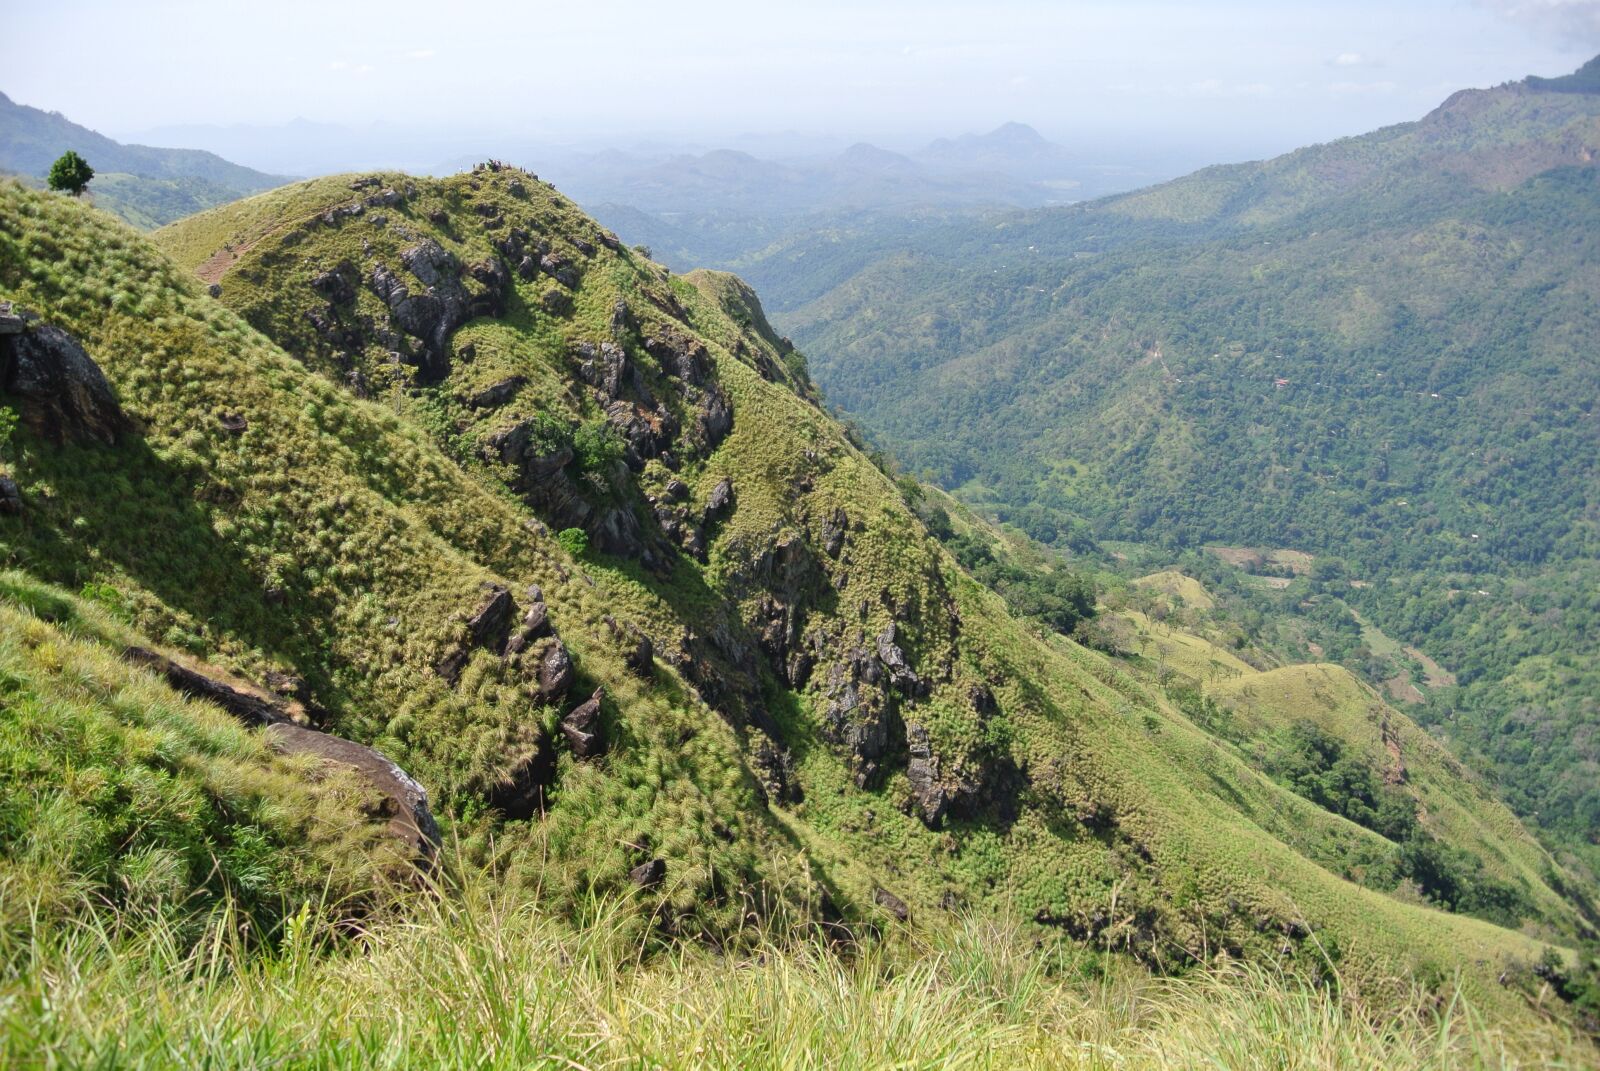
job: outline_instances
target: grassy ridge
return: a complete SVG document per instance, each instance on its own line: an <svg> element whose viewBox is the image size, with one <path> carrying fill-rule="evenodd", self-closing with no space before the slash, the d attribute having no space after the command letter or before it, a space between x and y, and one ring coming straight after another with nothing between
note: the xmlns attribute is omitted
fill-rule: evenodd
<svg viewBox="0 0 1600 1071"><path fill-rule="evenodd" d="M0 237L0 294L38 308L83 339L144 431L122 448L56 447L21 432L9 460L26 497L24 516L3 522L4 559L32 574L97 592L147 634L257 678L271 668L304 676L338 732L380 746L425 782L452 823L466 859L568 911L630 888L628 869L654 856L667 862L667 880L637 896L634 930L736 942L760 915L816 919L828 898L855 920L887 920L877 890L888 887L931 927L964 910L1024 917L1047 947L1075 938L1173 970L1244 957L1327 978L1330 960L1351 990L1382 1000L1454 979L1486 1013L1520 1018L1527 1007L1497 976L1544 953L1541 940L1355 887L1321 864L1372 834L1282 788L1203 731L1167 699L1101 656L1021 624L935 541L894 485L809 398L802 371L727 278L678 279L618 248L560 196L516 172L482 172L433 183L380 175L376 183L416 184L377 226L365 214L312 223L353 198L349 178L305 184L205 216L161 236L192 267L235 245L220 274L222 301L142 240L78 205L6 187ZM639 341L648 331L693 333L734 413L733 429L713 447L686 446L675 475L661 460L588 472L596 500L643 512L647 497L677 492L699 507L726 476L735 501L711 529L704 561L678 554L658 569L593 550L575 558L476 448L503 423L544 412L580 429L600 422L599 402L576 384L573 344L607 337L619 297L635 319L624 342L664 406L684 401ZM352 257L366 275L427 235L471 264L510 226L524 227L582 265L569 305L547 305L548 277L513 280L504 315L470 321L456 335L451 373L436 385L397 375L385 346L336 351L306 335L315 276ZM603 684L610 753L590 763L556 747L551 805L535 821L501 821L485 799L549 734L564 707L530 702L507 661L477 649L453 686L435 667L461 637L483 581L541 586L578 669L577 696ZM831 672L890 625L928 687L890 698L895 732L921 725L943 773L983 779L979 804L932 829L918 814L904 734L869 777L829 722ZM700 635L752 648L770 596L785 598L826 641L807 683L789 687L771 662L720 655L727 680L753 674L749 688L712 703L707 678L688 679ZM801 791L787 797L761 789L756 705L764 706ZM658 641L649 678L634 672L606 617L637 624ZM478 411L462 399L486 380L514 372L528 383L502 410ZM849 530L835 559L824 529L842 511ZM366 400L344 386L348 370L370 370ZM992 693L994 711L980 715L969 696L978 685ZM375 296L363 288L354 307L376 317Z"/></svg>

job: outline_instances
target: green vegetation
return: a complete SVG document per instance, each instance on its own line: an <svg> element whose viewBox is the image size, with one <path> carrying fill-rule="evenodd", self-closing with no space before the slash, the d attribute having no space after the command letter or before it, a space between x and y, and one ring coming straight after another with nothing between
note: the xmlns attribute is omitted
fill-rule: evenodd
<svg viewBox="0 0 1600 1071"><path fill-rule="evenodd" d="M902 931L853 949L770 936L736 962L690 944L644 960L623 921L626 904L596 904L587 922L568 924L499 889L492 875L478 875L446 897L414 903L406 921L380 921L331 951L321 944L316 912L296 916L269 954L246 953L226 915L208 918L205 940L187 945L159 926L120 932L109 923L9 937L0 958L28 969L0 977L0 1062L8 1066L407 1067L494 1069L636 1066L682 1069L931 1067L1133 1069L1184 1067L1404 1071L1587 1066L1594 1051L1573 1033L1553 1025L1502 1026L1448 982L1437 1006L1419 991L1403 1004L1374 1006L1268 968L1233 963L1180 979L1155 979L1088 950L1040 954L1017 925L967 917L923 938Z"/></svg>
<svg viewBox="0 0 1600 1071"><path fill-rule="evenodd" d="M1594 433L1596 292L1600 287L1600 173L1590 152L1600 118L1591 62L1578 77L1459 93L1424 119L1259 163L1213 168L1145 191L1073 207L912 229L896 224L796 239L753 258L742 268L778 301L780 323L809 351L821 386L916 472L1037 539L1082 554L1096 541L1148 544L1151 569L1178 563L1207 546L1304 551L1327 572L1302 579L1261 559L1253 599L1263 619L1300 618L1305 640L1392 690L1492 778L1593 886L1600 824L1600 675L1600 532L1595 523L1600 440Z"/></svg>
<svg viewBox="0 0 1600 1071"><path fill-rule="evenodd" d="M930 1061L968 1035L999 1065L1057 1060L1050 1038L1128 1038L1144 1007L1060 1023L1094 993L1075 987L1086 969L1177 977L1149 983L1197 1058L1230 1043L1194 1011L1238 979L1233 1027L1254 1038L1291 1015L1311 1052L1346 1043L1423 1065L1545 1031L1567 1010L1528 969L1550 950L1565 962L1586 926L1568 874L1420 733L1401 742L1443 840L1520 882L1528 899L1506 928L1351 878L1396 850L1392 841L1275 783L1249 749L1214 736L1132 669L1062 636L1094 608L1086 578L877 467L819 405L804 370L737 279L708 272L677 278L631 253L531 174L490 166L437 182L392 174L316 179L201 215L147 240L73 201L0 186L0 298L39 312L98 361L135 429L114 445L49 438L25 398L9 456L22 511L0 518L0 563L126 632L83 636L108 679L125 642L162 648L254 682L292 681L319 727L380 749L426 786L448 837L438 930L423 905L371 901L359 928L294 922L307 899L293 851L319 851L315 800L294 795L276 812L189 782L155 779L153 814L193 813L198 827L170 837L159 886L192 910L169 923L216 939L148 953L109 911L77 927L44 920L5 949L7 1037L40 1038L69 1052L164 1045L187 1025L227 1023L239 1062L292 1052L314 1028L352 1055L393 1044L429 1063L446 1023L460 1045L553 1022L571 1043L626 1059L693 1035L639 1007L725 1030L736 1063L808 1013L850 1014L795 1058L823 1062L849 1044ZM921 937L1016 917L1019 934L952 976L942 945L891 959L825 957L805 940L897 928L902 913ZM63 866L107 887L136 872L112 810L91 796L81 822L98 834ZM216 750L174 729L158 761L202 782ZM259 959L235 957L227 926L206 921L247 908L261 916ZM12 766L56 771L79 760L33 741L31 718ZM975 1001L972 975L1027 961L1049 985L1015 977ZM142 733L92 759L141 777ZM49 842L50 811L26 811L17 856ZM1484 1027L1420 1008L1417 988L1474 1009ZM496 1053L525 1064L559 1036L537 1033ZM458 317L440 337L415 320L459 298ZM260 872L255 836L286 846L281 871ZM155 704L174 702L150 675L117 668ZM132 1006L168 1008L146 1033L126 1022ZM601 994L560 988L555 977L613 979ZM937 535L959 548L1006 596L977 581ZM391 1009L413 1010L417 1033L390 1034ZM1412 1017L1361 1019L1356 1008L1412 1008ZM487 1030L468 1039L458 1030L469 1005ZM1239 695L1233 720L1272 717ZM767 954L772 975L727 969ZM346 852L358 877L377 848ZM140 729L143 715L112 705L115 720ZM619 945L644 965L615 973ZM232 857L213 882L201 861ZM62 981L54 963L90 963Z"/></svg>
<svg viewBox="0 0 1600 1071"><path fill-rule="evenodd" d="M286 180L229 162L208 152L122 144L70 121L60 114L17 104L0 92L0 173L13 174L78 194L93 176L95 204L140 229L151 229L214 206L279 185ZM70 173L77 185L55 186L54 165L68 159L94 159L97 168L86 174L75 164Z"/></svg>
<svg viewBox="0 0 1600 1071"><path fill-rule="evenodd" d="M81 195L94 176L94 170L85 160L74 151L69 149L51 165L46 179L51 190L68 192L75 196Z"/></svg>

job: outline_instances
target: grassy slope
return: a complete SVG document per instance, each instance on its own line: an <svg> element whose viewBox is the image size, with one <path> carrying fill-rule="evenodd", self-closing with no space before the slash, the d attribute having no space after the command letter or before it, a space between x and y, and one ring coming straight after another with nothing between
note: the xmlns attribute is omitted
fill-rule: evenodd
<svg viewBox="0 0 1600 1071"><path fill-rule="evenodd" d="M745 891L814 906L818 875L846 905L865 912L875 884L889 885L926 918L943 899L1053 918L1160 963L1207 957L1220 946L1251 956L1288 955L1310 970L1335 946L1348 983L1370 992L1397 991L1413 973L1445 978L1458 970L1485 1006L1513 1012L1521 1002L1491 982L1500 962L1537 955L1538 943L1486 924L1402 903L1335 878L1289 845L1326 856L1365 834L1271 784L1102 657L1022 629L927 536L884 477L788 382L763 379L754 358L771 345L715 305L716 286L671 280L629 254L602 252L587 265L571 319L536 311L539 284L521 284L509 316L462 332L539 384L564 369L564 340L597 333L620 292L644 320L670 289L707 345L737 417L728 440L684 468L697 502L722 473L735 477L738 505L715 535L706 567L681 558L665 578L603 556L579 564L527 523L528 511L456 441L483 431L455 402L455 383L358 401L279 349L135 236L74 204L6 188L0 290L79 334L146 431L120 449L56 448L23 437L16 469L31 507L3 530L8 560L53 579L104 584L140 626L254 676L275 665L304 674L342 732L381 745L413 770L457 817L470 853L488 850L474 795L549 711L529 710L494 659L480 653L454 690L429 669L485 579L542 584L586 683L605 683L617 746L601 764L578 764L562 753L554 806L542 822L506 824L495 843L510 867L556 893L619 888L642 843L670 861L670 881L646 898L687 932L735 927ZM652 684L631 677L601 618L608 613L646 625L669 655L678 631L735 602L748 610L751 557L788 531L814 547L820 522L837 505L855 521L845 562L811 608L808 625L860 624L873 636L899 607L902 643L935 687L906 708L951 767L1002 754L1025 776L1012 817L989 813L936 832L905 812L906 774L893 764L883 787L862 791L820 730L818 681L796 696L763 679L805 791L804 803L761 807L747 763L750 730L702 705L664 663ZM424 183L383 229L361 220L314 230L297 223L351 198L344 181L316 181L204 216L163 238L191 268L237 235L272 234L221 278L224 301L289 339L309 301L308 275L369 242L382 254L428 230L470 259L487 247L477 229L433 230L425 213L443 207L458 222L466 189L561 243L594 227L543 185L515 198L503 173ZM981 726L960 697L979 680L991 683L1000 711ZM234 439L215 423L224 410L245 414L250 430ZM1304 918L1321 940L1285 941L1277 927ZM591 403L578 394L536 399L580 417ZM262 598L268 583L290 592L282 607ZM648 466L637 482L648 488L665 475Z"/></svg>
<svg viewBox="0 0 1600 1071"><path fill-rule="evenodd" d="M178 697L164 682L123 663L117 655L127 643L149 643L97 607L11 572L0 574L0 772L7 789L0 797L0 940L12 945L65 918L85 919L108 908L136 917L161 917L197 902L229 897L264 931L271 929L285 906L323 898L348 910L368 890L391 845L362 814L367 792L351 779L274 755L259 738L211 706Z"/></svg>

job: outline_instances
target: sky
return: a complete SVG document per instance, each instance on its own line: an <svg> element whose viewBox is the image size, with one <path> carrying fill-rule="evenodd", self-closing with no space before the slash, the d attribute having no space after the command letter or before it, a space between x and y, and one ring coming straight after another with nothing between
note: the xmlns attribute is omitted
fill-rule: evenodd
<svg viewBox="0 0 1600 1071"><path fill-rule="evenodd" d="M760 0L521 0L386 0L349 5L335 0L48 0L0 0L0 91L126 140L160 132L172 136L205 124L384 124L395 132L447 129L598 145L632 139L724 141L742 134L781 132L907 147L933 137L1023 120L1053 138L1188 139L1216 144L1219 157L1251 149L1274 151L1418 117L1456 89L1569 71L1600 51L1600 0L1366 0L1197 3L902 0L767 2Z"/></svg>

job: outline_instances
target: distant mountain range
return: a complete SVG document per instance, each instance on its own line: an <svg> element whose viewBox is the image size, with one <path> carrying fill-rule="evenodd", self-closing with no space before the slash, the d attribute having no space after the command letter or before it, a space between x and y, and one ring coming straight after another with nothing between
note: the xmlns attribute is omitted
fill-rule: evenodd
<svg viewBox="0 0 1600 1071"><path fill-rule="evenodd" d="M73 122L59 113L19 104L0 92L0 170L37 180L45 178L53 161L70 148L86 158L97 173L89 189L94 202L142 229L156 227L207 208L283 184L287 179L235 164L207 151L123 144Z"/></svg>
<svg viewBox="0 0 1600 1071"><path fill-rule="evenodd" d="M1455 93L1424 118L1253 163L1212 167L1168 183L1091 203L913 228L894 221L839 238L825 232L774 245L739 268L768 298L775 322L808 352L820 385L908 463L1045 539L1067 540L1084 523L1096 538L1162 545L1176 555L1206 546L1290 548L1324 558L1339 595L1362 615L1298 594L1283 608L1345 629L1353 665L1379 680L1396 668L1361 632L1372 622L1448 667L1461 683L1433 690L1423 716L1492 768L1516 806L1600 869L1600 754L1595 697L1600 694L1600 436L1597 432L1600 265L1600 58L1572 74Z"/></svg>

